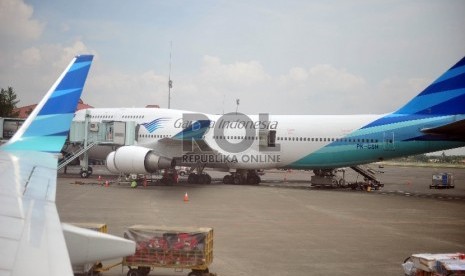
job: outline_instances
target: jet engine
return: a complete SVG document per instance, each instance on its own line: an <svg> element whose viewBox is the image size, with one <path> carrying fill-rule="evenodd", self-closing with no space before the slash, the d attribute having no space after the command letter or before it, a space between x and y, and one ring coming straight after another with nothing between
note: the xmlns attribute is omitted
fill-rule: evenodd
<svg viewBox="0 0 465 276"><path fill-rule="evenodd" d="M175 166L175 160L165 157L156 155L153 151L148 148L137 146L123 146L112 152L106 157L106 165L108 170L113 173L138 173L142 174L153 173L157 170L160 169L170 168Z"/></svg>

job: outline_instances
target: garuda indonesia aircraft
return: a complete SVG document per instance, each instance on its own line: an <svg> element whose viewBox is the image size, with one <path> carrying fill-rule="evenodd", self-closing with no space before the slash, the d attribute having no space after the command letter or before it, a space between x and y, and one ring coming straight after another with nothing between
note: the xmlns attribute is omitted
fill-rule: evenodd
<svg viewBox="0 0 465 276"><path fill-rule="evenodd" d="M262 114L250 116L239 114L216 115L177 110L148 108L95 108L87 111L91 122L109 121L132 121L136 123L136 145L124 146L108 154L106 158L108 169L113 172L128 173L151 173L159 169L180 165L197 167L197 172L190 175L188 181L208 183L211 178L202 171L204 167L222 168L232 173L224 177L224 183L244 183L255 184L261 182L256 170L274 168L313 169L316 174L324 175L336 168L354 166L404 156L431 152L465 146L465 58L463 58L419 94L393 113L379 115L274 115ZM84 121L86 111L78 111L74 121Z"/></svg>

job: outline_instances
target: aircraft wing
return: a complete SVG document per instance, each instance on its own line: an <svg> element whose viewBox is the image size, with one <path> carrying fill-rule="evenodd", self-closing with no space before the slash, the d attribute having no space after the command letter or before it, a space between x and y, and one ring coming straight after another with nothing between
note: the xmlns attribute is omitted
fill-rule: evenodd
<svg viewBox="0 0 465 276"><path fill-rule="evenodd" d="M159 140L160 145L168 147L175 147L185 149L193 149L186 151L196 153L201 152L216 152L207 142L205 139L205 134L209 128L211 121L209 120L198 120L170 138L163 138Z"/></svg>
<svg viewBox="0 0 465 276"><path fill-rule="evenodd" d="M72 275L69 256L62 230L60 221L55 204L57 158L48 153L23 151L25 152L0 152L0 172L1 176L0 187L0 200L1 204L0 213L0 275Z"/></svg>
<svg viewBox="0 0 465 276"><path fill-rule="evenodd" d="M185 140L181 140L173 138L163 138L158 141L158 142L161 146L166 147L170 147L187 149L192 148L192 152L196 153L205 152L215 152L217 151L212 148L211 148L205 140L204 138L191 141Z"/></svg>

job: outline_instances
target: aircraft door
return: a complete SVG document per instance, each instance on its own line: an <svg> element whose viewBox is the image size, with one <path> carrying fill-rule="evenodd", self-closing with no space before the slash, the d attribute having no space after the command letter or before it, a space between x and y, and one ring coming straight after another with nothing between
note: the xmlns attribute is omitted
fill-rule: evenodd
<svg viewBox="0 0 465 276"><path fill-rule="evenodd" d="M268 134L268 147L275 147L276 145L276 131L274 130L270 130Z"/></svg>
<svg viewBox="0 0 465 276"><path fill-rule="evenodd" d="M385 132L383 136L383 144L384 150L389 151L394 151L395 149L395 133L393 132Z"/></svg>

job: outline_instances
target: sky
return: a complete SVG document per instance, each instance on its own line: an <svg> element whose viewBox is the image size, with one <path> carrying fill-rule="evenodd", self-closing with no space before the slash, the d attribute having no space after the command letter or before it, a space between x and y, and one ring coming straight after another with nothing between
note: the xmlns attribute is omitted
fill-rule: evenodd
<svg viewBox="0 0 465 276"><path fill-rule="evenodd" d="M394 111L404 104L465 55L465 1L446 0L398 1L361 1L357 0L337 1L241 1L191 1L187 0L131 1L111 0L49 1L1 0L0 5L0 87L5 88L12 85L20 100L19 106L37 103L75 55L90 53L96 55L82 97L85 102L95 107L143 107L149 104L168 105L168 75L173 81L171 108L219 114L236 110L236 99L240 99L239 111L248 114L266 113L275 114L379 114Z"/></svg>

